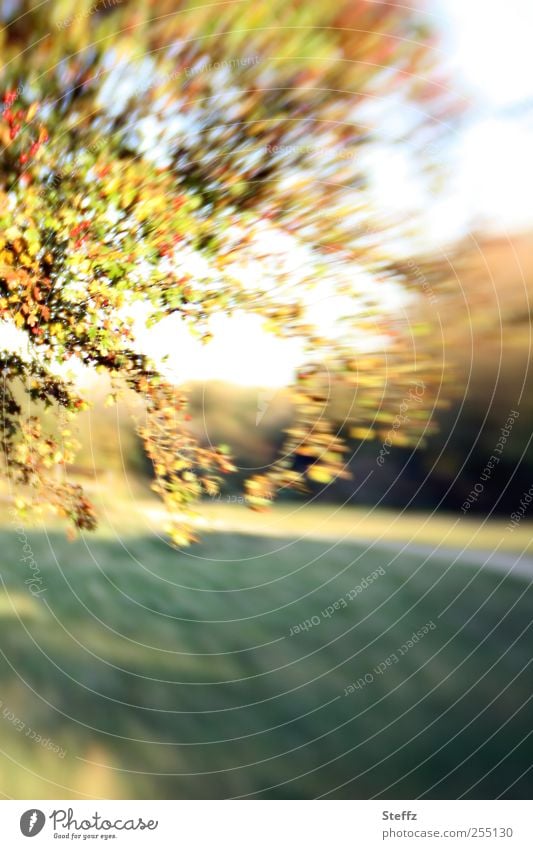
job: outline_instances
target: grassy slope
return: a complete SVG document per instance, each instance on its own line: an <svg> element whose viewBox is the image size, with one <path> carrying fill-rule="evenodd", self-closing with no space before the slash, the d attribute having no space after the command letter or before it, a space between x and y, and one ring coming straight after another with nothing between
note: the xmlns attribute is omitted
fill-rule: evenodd
<svg viewBox="0 0 533 849"><path fill-rule="evenodd" d="M2 532L0 620L0 698L24 723L68 750L63 760L27 738L0 715L0 792L17 798L118 797L224 797L263 792L263 796L312 797L325 793L364 798L378 793L393 799L420 795L438 781L430 797L494 796L503 791L530 766L529 721L528 706L532 680L525 667L531 656L527 627L531 619L531 593L523 580L456 564L405 554L391 562L392 554L351 543L287 540L240 534L213 533L186 554L176 553L154 534L114 536L108 532L69 544L61 533L27 533L47 591L40 600L31 597L23 582L29 571L21 561L21 546L13 529ZM344 688L396 651L412 633L431 619L438 627L366 688L345 697ZM353 601L307 632L289 636L291 626L319 613L380 565L387 572ZM530 797L531 781L527 774L509 790L510 797Z"/></svg>

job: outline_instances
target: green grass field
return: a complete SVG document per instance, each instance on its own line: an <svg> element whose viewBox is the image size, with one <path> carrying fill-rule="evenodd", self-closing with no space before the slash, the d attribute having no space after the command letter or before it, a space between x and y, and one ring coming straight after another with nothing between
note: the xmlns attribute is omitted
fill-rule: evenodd
<svg viewBox="0 0 533 849"><path fill-rule="evenodd" d="M459 560L401 554L356 543L212 531L185 553L173 551L164 540L140 525L119 534L109 528L70 544L60 530L26 532L46 593L33 598L24 582L29 573L15 529L5 528L1 534L0 641L0 792L11 798L222 798L244 796L287 798L334 797L443 798L530 797L532 788L531 695L531 590L526 579L468 564L468 554ZM321 613L379 567L386 571L328 618ZM401 654L407 639L431 620L437 626ZM67 751L63 759L37 742L28 728ZM290 635L293 626L313 617L320 621L308 630ZM346 696L345 687L366 675L368 683Z"/></svg>

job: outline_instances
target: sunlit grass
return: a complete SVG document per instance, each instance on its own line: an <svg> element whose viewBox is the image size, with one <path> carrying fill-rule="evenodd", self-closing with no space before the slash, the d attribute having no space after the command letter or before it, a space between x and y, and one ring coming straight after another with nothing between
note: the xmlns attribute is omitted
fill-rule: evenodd
<svg viewBox="0 0 533 849"><path fill-rule="evenodd" d="M100 532L69 543L60 529L26 531L47 592L33 599L24 585L25 573L17 533L6 528L1 536L0 562L3 590L0 600L0 699L18 719L68 752L63 759L23 735L0 711L0 792L16 798L148 798L223 797L257 793L267 796L314 797L347 783L333 795L368 797L397 782L385 796L413 798L443 776L433 795L454 797L467 789L516 743L514 756L471 792L480 797L505 789L529 764L529 755L521 741L527 729L529 643L523 630L530 622L530 594L523 579L469 565L468 556L456 561L367 547L352 540L334 545L330 539L302 538L304 517L311 529L323 508L300 514L302 524L277 538L269 533L206 532L200 544L180 553L170 547L146 515L130 513L130 521L105 524ZM430 619L438 626L384 675L354 695L344 697L344 688L376 667ZM386 573L329 619L320 613L380 566ZM290 637L291 627L318 613L321 625ZM446 774L494 733L494 737L457 772ZM512 788L515 795L528 797L527 775ZM514 709L517 715L499 732Z"/></svg>

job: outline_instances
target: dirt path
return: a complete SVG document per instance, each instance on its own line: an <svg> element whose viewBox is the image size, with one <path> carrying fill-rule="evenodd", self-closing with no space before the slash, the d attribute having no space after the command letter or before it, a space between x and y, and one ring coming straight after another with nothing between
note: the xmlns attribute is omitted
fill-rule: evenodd
<svg viewBox="0 0 533 849"><path fill-rule="evenodd" d="M501 552L490 550L481 550L466 548L439 547L400 541L394 542L388 540L375 543L377 547L396 552L400 551L417 555L444 560L450 562L459 557L463 565L481 566L485 569L495 570L526 578L533 579L533 558L519 552ZM361 542L371 545L373 540L361 540Z"/></svg>
<svg viewBox="0 0 533 849"><path fill-rule="evenodd" d="M201 507L198 522L198 532L217 532L264 536L282 539L319 540L350 543L444 560L450 563L457 557L463 564L508 573L529 579L533 579L533 535L527 523L515 534L506 533L505 524L497 521L484 524L476 521L462 522L453 516L431 516L427 514L398 514L391 511L377 511L373 513L355 508L344 508L340 511L335 508L313 507L302 510L288 510L277 506L268 513L256 514L242 506L209 505ZM152 505L142 510L148 521L159 526L169 518L164 511Z"/></svg>

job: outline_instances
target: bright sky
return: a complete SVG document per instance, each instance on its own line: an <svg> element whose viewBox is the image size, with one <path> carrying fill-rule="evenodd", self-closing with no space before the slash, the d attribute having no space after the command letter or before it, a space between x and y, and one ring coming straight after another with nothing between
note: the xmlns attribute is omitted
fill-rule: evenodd
<svg viewBox="0 0 533 849"><path fill-rule="evenodd" d="M533 226L533 169L531 151L533 147L533 53L531 46L533 31L533 2L528 0L432 0L428 8L436 14L450 66L473 101L472 116L456 142L455 157L456 177L451 188L450 214L473 217L490 230L525 230Z"/></svg>
<svg viewBox="0 0 533 849"><path fill-rule="evenodd" d="M302 360L301 343L297 340L285 340L275 337L261 328L264 322L260 317L240 313L230 318L223 316L215 317L211 324L213 339L207 344L203 344L191 336L188 330L179 325L179 319L171 317L158 324L155 330L145 331L140 324L135 333L148 354L157 357L168 355L168 374L178 383L189 381L219 380L246 386L282 387L288 384L293 378L295 366ZM157 333L157 343L153 342Z"/></svg>
<svg viewBox="0 0 533 849"><path fill-rule="evenodd" d="M436 15L440 31L444 33L444 48L450 55L451 63L476 95L481 104L488 108L507 107L511 104L529 100L533 97L533 56L531 50L531 40L533 29L533 5L530 0L430 0L427 9Z"/></svg>

